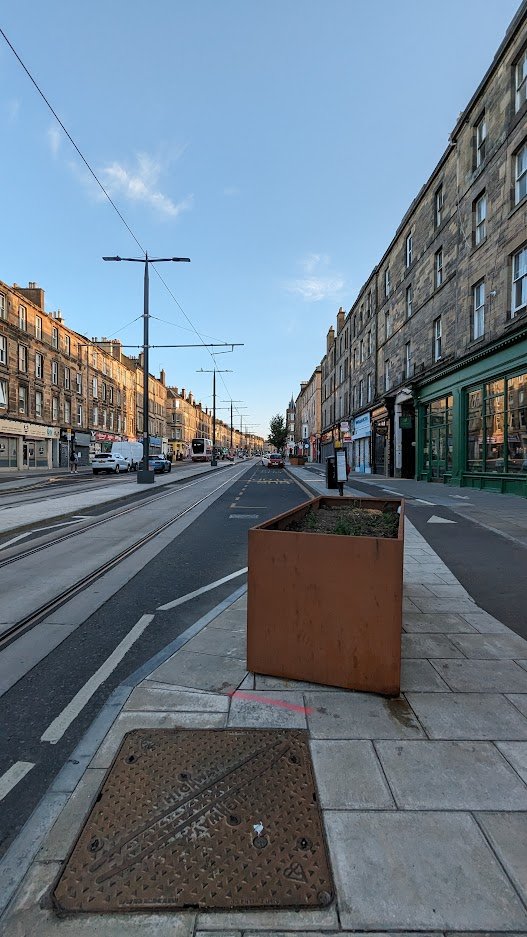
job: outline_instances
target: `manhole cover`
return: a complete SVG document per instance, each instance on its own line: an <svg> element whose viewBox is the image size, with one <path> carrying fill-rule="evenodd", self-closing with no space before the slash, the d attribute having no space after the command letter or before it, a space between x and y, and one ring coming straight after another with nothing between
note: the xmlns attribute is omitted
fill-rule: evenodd
<svg viewBox="0 0 527 937"><path fill-rule="evenodd" d="M65 911L111 912L161 908L233 909L237 908L322 907L332 902L333 890L306 733L300 730L139 730L127 734L54 890L55 907Z"/></svg>

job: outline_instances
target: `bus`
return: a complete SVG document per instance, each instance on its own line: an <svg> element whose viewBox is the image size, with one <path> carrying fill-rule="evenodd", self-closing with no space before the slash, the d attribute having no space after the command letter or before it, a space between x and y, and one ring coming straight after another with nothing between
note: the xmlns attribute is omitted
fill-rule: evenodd
<svg viewBox="0 0 527 937"><path fill-rule="evenodd" d="M212 440L200 437L192 439L190 450L191 458L193 462L206 461L212 461L213 447Z"/></svg>

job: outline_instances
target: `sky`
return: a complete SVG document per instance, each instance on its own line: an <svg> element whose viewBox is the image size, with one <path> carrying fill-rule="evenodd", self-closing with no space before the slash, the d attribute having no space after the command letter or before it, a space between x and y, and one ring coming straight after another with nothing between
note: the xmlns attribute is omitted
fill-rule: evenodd
<svg viewBox="0 0 527 937"><path fill-rule="evenodd" d="M2 5L0 25L139 242L140 248L93 178L6 43L0 35L0 168L1 188L0 279L9 284L36 281L45 291L47 312L60 309L68 326L90 337L115 337L132 346L142 343L143 269L139 264L103 263L102 255L191 257L191 264L162 264L150 275L150 344L201 344L199 348L160 348L150 350L150 372L165 368L168 383L192 391L205 407L213 403L211 368L229 369L217 376L217 413L228 422L227 399L235 399L235 423L267 436L271 416L284 410L324 355L326 334L341 305L347 310L388 245L406 209L441 157L456 121L485 73L519 4L519 0L381 0L153 0L93 0L88 4L66 0L18 0ZM243 343L231 353L211 357L202 342Z"/></svg>

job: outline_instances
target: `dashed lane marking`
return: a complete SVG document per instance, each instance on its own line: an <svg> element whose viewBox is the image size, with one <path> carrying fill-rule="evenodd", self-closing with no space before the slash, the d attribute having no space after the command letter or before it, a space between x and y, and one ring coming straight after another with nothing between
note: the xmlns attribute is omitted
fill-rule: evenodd
<svg viewBox="0 0 527 937"><path fill-rule="evenodd" d="M229 519L255 519L259 517L259 515L257 514L231 514L230 516L229 514Z"/></svg>
<svg viewBox="0 0 527 937"><path fill-rule="evenodd" d="M35 765L32 763L22 761L18 761L11 766L0 778L0 801L4 799L9 793L26 775Z"/></svg>
<svg viewBox="0 0 527 937"><path fill-rule="evenodd" d="M245 567L222 578L174 600L159 607L156 609L166 611L185 603L193 598L218 587L219 586L233 579L243 575L249 570Z"/></svg>
<svg viewBox="0 0 527 937"><path fill-rule="evenodd" d="M457 522L452 520L441 517L433 515L428 519L427 523L440 524L456 524Z"/></svg>

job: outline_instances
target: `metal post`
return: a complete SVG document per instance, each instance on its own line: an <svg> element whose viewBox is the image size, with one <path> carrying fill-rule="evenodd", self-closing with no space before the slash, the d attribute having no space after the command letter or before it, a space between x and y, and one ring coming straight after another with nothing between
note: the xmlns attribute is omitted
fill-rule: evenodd
<svg viewBox="0 0 527 937"><path fill-rule="evenodd" d="M138 472L137 479L138 483L154 483L155 478L154 472L149 470L149 448L150 444L149 423L149 286L148 253L145 254L144 287L144 308L143 317L144 323L143 358L143 458L142 469Z"/></svg>
<svg viewBox="0 0 527 937"><path fill-rule="evenodd" d="M231 399L230 408L230 417L231 415L230 424L230 448L232 451L233 445L233 403Z"/></svg>
<svg viewBox="0 0 527 937"><path fill-rule="evenodd" d="M212 439L213 447L213 451L211 463L213 467L217 466L216 451L216 371L214 368L213 373L213 441Z"/></svg>

